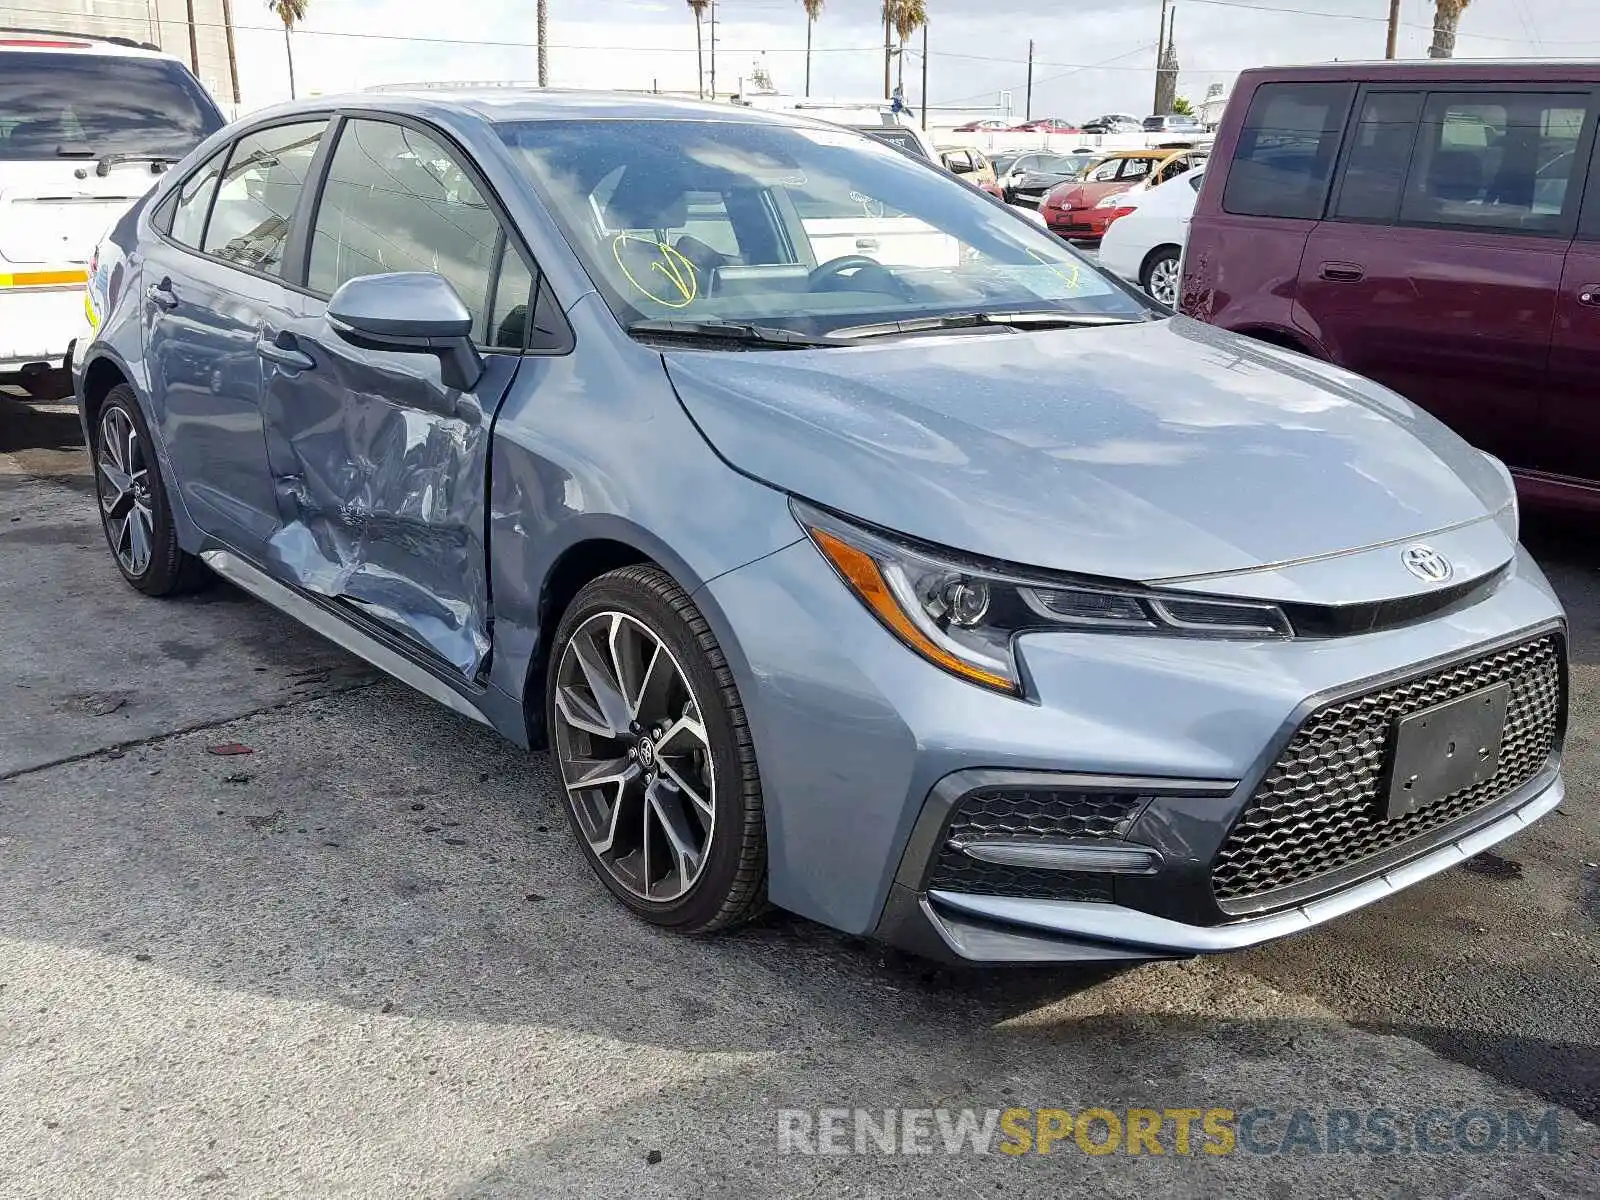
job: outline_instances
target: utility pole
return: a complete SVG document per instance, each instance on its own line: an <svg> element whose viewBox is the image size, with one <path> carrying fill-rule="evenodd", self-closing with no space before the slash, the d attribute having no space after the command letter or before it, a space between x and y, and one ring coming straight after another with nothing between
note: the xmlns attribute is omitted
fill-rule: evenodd
<svg viewBox="0 0 1600 1200"><path fill-rule="evenodd" d="M1033 76L1034 42L1030 39L1028 47L1027 80L1025 98L1025 122L1031 121L1031 105Z"/></svg>
<svg viewBox="0 0 1600 1200"><path fill-rule="evenodd" d="M891 27L887 7L884 14L884 95L887 100L892 94L891 64L892 45L891 40Z"/></svg>
<svg viewBox="0 0 1600 1200"><path fill-rule="evenodd" d="M1401 0L1390 0L1390 9L1388 21L1386 52L1386 59L1392 60L1397 57L1397 42L1400 22L1401 8Z"/></svg>
<svg viewBox="0 0 1600 1200"><path fill-rule="evenodd" d="M198 77L200 72L198 49L195 4L194 0L187 0L187 18L188 36L191 61L191 72Z"/></svg>
<svg viewBox="0 0 1600 1200"><path fill-rule="evenodd" d="M709 67L710 83L710 97L713 102L717 99L716 86L716 58L717 34L717 7L716 0L710 0L710 63Z"/></svg>
<svg viewBox="0 0 1600 1200"><path fill-rule="evenodd" d="M922 27L923 40L922 55L921 88L921 127L925 132L928 126L928 25L925 20Z"/></svg>
<svg viewBox="0 0 1600 1200"><path fill-rule="evenodd" d="M241 96L237 64L234 27L231 6L231 0L222 0L222 11L231 90L234 109L233 116L237 118Z"/></svg>
<svg viewBox="0 0 1600 1200"><path fill-rule="evenodd" d="M1158 38L1156 75L1155 91L1152 104L1152 113L1159 113L1161 82L1161 69L1164 61L1167 36L1167 19L1169 4L1169 0L1162 0L1160 32Z"/></svg>

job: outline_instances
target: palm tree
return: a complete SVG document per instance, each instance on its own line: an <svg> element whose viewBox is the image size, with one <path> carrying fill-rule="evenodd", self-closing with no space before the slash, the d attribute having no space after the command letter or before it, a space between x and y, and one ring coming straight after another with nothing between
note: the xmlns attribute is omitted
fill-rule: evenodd
<svg viewBox="0 0 1600 1200"><path fill-rule="evenodd" d="M1435 15L1432 42L1429 49L1429 57L1437 59L1452 58L1461 14L1471 0L1435 0Z"/></svg>
<svg viewBox="0 0 1600 1200"><path fill-rule="evenodd" d="M805 69L805 96L809 98L811 87L811 64L812 36L814 24L822 12L824 5L824 0L802 0L808 21Z"/></svg>
<svg viewBox="0 0 1600 1200"><path fill-rule="evenodd" d="M927 8L923 0L883 0L883 17L886 25L892 28L900 41L898 83L903 96L903 72L905 44L916 31L926 25L928 20Z"/></svg>
<svg viewBox="0 0 1600 1200"><path fill-rule="evenodd" d="M705 94L704 54L702 32L702 19L710 4L710 0L686 0L694 14L696 25L697 53L697 76L699 97L703 99Z"/></svg>
<svg viewBox="0 0 1600 1200"><path fill-rule="evenodd" d="M548 87L548 0L537 0L536 7L537 73L539 87Z"/></svg>
<svg viewBox="0 0 1600 1200"><path fill-rule="evenodd" d="M267 0L267 7L278 15L284 26L285 45L288 64L291 99L297 98L292 50L290 35L294 25L304 20L310 0Z"/></svg>

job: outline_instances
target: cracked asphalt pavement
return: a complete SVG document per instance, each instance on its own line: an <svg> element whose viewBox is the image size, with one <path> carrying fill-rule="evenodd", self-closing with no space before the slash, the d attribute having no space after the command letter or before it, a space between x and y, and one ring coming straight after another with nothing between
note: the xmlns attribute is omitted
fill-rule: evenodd
<svg viewBox="0 0 1600 1200"><path fill-rule="evenodd" d="M25 406L0 393L0 1086L0 1196L21 1197L1063 1197L1590 1197L1600 1193L1600 745L1600 556L1591 530L1530 521L1528 539L1570 607L1574 698L1564 808L1488 857L1302 937L1234 956L1113 970L947 970L778 914L734 935L696 941L656 933L628 917L588 872L570 840L552 768L389 680L229 587L177 602L144 599L120 582L97 525L89 469L69 406ZM1406 1121L1425 1112L1555 1113L1560 1138L1534 1150L1313 1153L1085 1154L1068 1140L1051 1155L780 1152L779 1110L1012 1107L1391 1111Z"/></svg>

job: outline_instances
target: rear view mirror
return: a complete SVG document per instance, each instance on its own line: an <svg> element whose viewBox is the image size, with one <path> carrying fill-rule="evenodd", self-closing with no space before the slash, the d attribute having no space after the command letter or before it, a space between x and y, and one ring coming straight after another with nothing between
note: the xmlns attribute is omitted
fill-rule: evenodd
<svg viewBox="0 0 1600 1200"><path fill-rule="evenodd" d="M448 388L465 391L475 386L483 372L483 362L471 340L473 318L448 281L434 273L406 272L357 277L348 281L336 291L328 303L327 320L335 332L348 343L368 350L430 354L440 359L442 383Z"/></svg>

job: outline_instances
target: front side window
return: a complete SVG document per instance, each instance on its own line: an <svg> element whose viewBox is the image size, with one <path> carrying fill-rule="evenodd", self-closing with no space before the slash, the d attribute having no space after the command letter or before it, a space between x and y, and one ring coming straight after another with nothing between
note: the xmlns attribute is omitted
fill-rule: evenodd
<svg viewBox="0 0 1600 1200"><path fill-rule="evenodd" d="M313 157L327 122L318 121L276 126L246 135L235 144L219 183L203 240L203 250L214 257L269 274L279 274L293 218Z"/></svg>
<svg viewBox="0 0 1600 1200"><path fill-rule="evenodd" d="M505 123L500 131L600 291L624 326L643 319L719 321L775 326L815 336L847 326L940 313L1055 311L1144 319L1149 310L1043 229L1006 213L944 172L929 169L880 144L821 126L731 121L588 120Z"/></svg>
<svg viewBox="0 0 1600 1200"><path fill-rule="evenodd" d="M477 187L436 139L407 126L372 120L353 120L344 125L331 159L312 230L308 288L329 295L349 279L376 274L415 271L437 273L449 282L473 316L479 342L488 340L485 322L489 283L500 232L498 220Z"/></svg>
<svg viewBox="0 0 1600 1200"><path fill-rule="evenodd" d="M1255 91L1238 140L1224 190L1223 207L1227 213L1270 217L1320 219L1355 86L1341 83L1264 84Z"/></svg>
<svg viewBox="0 0 1600 1200"><path fill-rule="evenodd" d="M1569 204L1578 200L1576 153L1586 116L1588 98L1581 94L1433 94L1427 97L1400 212L1404 223L1459 225L1513 232L1546 233L1559 231Z"/></svg>
<svg viewBox="0 0 1600 1200"><path fill-rule="evenodd" d="M1423 99L1421 93L1375 93L1365 97L1351 141L1333 212L1334 217L1357 220L1391 222L1398 216L1401 192L1416 137Z"/></svg>
<svg viewBox="0 0 1600 1200"><path fill-rule="evenodd" d="M1101 164L1086 175L1086 182L1112 182L1117 180L1124 160L1112 159Z"/></svg>
<svg viewBox="0 0 1600 1200"><path fill-rule="evenodd" d="M194 78L179 64L165 60L92 54L7 51L0 75L0 161L55 160L65 157L102 157L113 154L150 155L177 160L224 124L220 113Z"/></svg>

